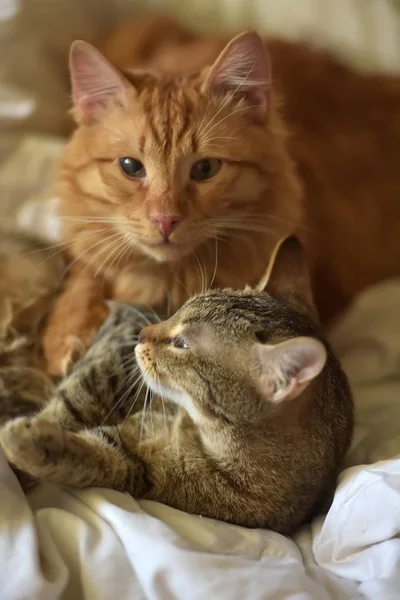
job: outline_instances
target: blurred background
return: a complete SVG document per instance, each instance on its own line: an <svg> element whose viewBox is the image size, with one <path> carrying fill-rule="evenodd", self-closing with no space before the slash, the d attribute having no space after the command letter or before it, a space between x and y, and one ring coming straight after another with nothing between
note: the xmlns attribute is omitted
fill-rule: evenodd
<svg viewBox="0 0 400 600"><path fill-rule="evenodd" d="M262 33L281 36L291 39L305 39L330 50L359 70L400 72L400 0L0 0L0 219L17 220L21 226L38 228L52 238L57 238L56 223L51 217L55 202L51 190L54 171L69 125L68 111L70 104L67 59L70 43L78 37L97 44L101 43L114 27L124 19L159 11L173 15L186 25L204 32L222 30L235 32L247 28L256 28Z"/></svg>

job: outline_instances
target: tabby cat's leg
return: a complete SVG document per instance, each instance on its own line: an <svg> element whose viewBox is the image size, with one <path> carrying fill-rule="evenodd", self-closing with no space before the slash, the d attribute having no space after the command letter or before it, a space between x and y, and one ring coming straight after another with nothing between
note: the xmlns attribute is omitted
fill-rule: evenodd
<svg viewBox="0 0 400 600"><path fill-rule="evenodd" d="M136 379L135 372L129 378L120 367L113 365L112 359L105 361L90 360L84 357L75 367L72 373L64 380L60 384L42 411L38 413L37 418L58 424L64 428L76 431L83 428L118 424L139 405L145 390L140 381L134 390L130 389Z"/></svg>
<svg viewBox="0 0 400 600"><path fill-rule="evenodd" d="M121 435L118 427L106 427L74 432L58 428L56 424L40 419L22 417L9 423L0 431L0 442L11 465L38 480L81 488L92 486L101 486L123 491L134 489L140 495L144 492L145 466L136 453L137 442L136 438L137 428L130 428L128 433Z"/></svg>

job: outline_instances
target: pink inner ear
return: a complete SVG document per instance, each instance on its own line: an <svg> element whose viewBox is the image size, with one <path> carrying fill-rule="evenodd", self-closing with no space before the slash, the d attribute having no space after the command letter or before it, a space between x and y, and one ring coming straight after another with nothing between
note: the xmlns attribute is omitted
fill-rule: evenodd
<svg viewBox="0 0 400 600"><path fill-rule="evenodd" d="M324 367L327 357L326 349L321 342L314 338L298 337L273 345L255 344L254 350L259 370L259 385L266 397L275 401L279 401L295 397L303 391L312 380L316 378Z"/></svg>
<svg viewBox="0 0 400 600"><path fill-rule="evenodd" d="M123 101L124 99L125 87L123 78L118 72L101 54L98 50L86 42L81 41L77 41L72 44L70 55L70 69L73 101L74 105L82 114L84 118L91 121L95 118L97 109L102 106L108 99L113 98Z"/></svg>
<svg viewBox="0 0 400 600"><path fill-rule="evenodd" d="M268 104L271 81L271 74L268 56L263 41L255 32L248 32L238 36L230 42L221 54L212 68L208 77L207 83L210 89L217 93L224 93L231 92L233 98L245 97L251 108L261 115L265 114Z"/></svg>

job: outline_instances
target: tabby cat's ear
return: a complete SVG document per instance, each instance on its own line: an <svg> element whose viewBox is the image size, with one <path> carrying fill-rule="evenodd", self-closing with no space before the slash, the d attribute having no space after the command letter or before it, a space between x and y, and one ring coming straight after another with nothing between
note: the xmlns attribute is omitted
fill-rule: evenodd
<svg viewBox="0 0 400 600"><path fill-rule="evenodd" d="M111 99L124 106L126 102L126 87L124 78L115 67L110 64L96 48L86 42L79 40L73 43L70 50L69 63L73 102L78 119L89 124L97 121Z"/></svg>
<svg viewBox="0 0 400 600"><path fill-rule="evenodd" d="M293 305L295 309L306 312L316 319L318 318L317 312L314 304L311 283L305 253L301 244L296 236L292 235L279 241L274 250L271 256L267 271L256 287L256 291L264 291L270 294L271 296Z"/></svg>
<svg viewBox="0 0 400 600"><path fill-rule="evenodd" d="M273 402L278 402L295 398L320 374L326 362L327 354L324 345L316 339L308 337L297 337L275 345L256 344L253 350L253 355L256 362L256 367L254 371L257 375L257 386L266 399Z"/></svg>
<svg viewBox="0 0 400 600"><path fill-rule="evenodd" d="M263 41L256 32L246 32L237 36L229 42L212 67L207 77L206 86L211 92L229 96L233 99L245 99L249 107L249 111L259 120L264 120L268 106L271 81L270 65L267 52Z"/></svg>

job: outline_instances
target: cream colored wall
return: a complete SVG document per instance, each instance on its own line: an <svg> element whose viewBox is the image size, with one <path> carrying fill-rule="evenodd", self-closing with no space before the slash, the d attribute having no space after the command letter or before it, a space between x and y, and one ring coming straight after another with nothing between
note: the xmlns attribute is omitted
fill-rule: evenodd
<svg viewBox="0 0 400 600"><path fill-rule="evenodd" d="M400 70L400 2L396 0L186 0L153 0L152 5L164 7L191 25L205 31L218 30L221 26L234 30L256 27L264 32L295 39L303 37L312 39L317 43L330 49L359 68L385 70Z"/></svg>
<svg viewBox="0 0 400 600"><path fill-rule="evenodd" d="M306 37L328 48L360 68L383 70L400 69L400 9L398 0L136 0L0 0L0 131L32 130L56 133L62 132L68 100L68 78L66 70L66 59L69 46L73 38L82 37L91 40L107 31L113 23L127 15L132 15L159 8L171 12L188 24L205 31L223 28L233 30L256 27L263 32L281 35L291 38ZM0 146L0 157L4 142L4 136Z"/></svg>

